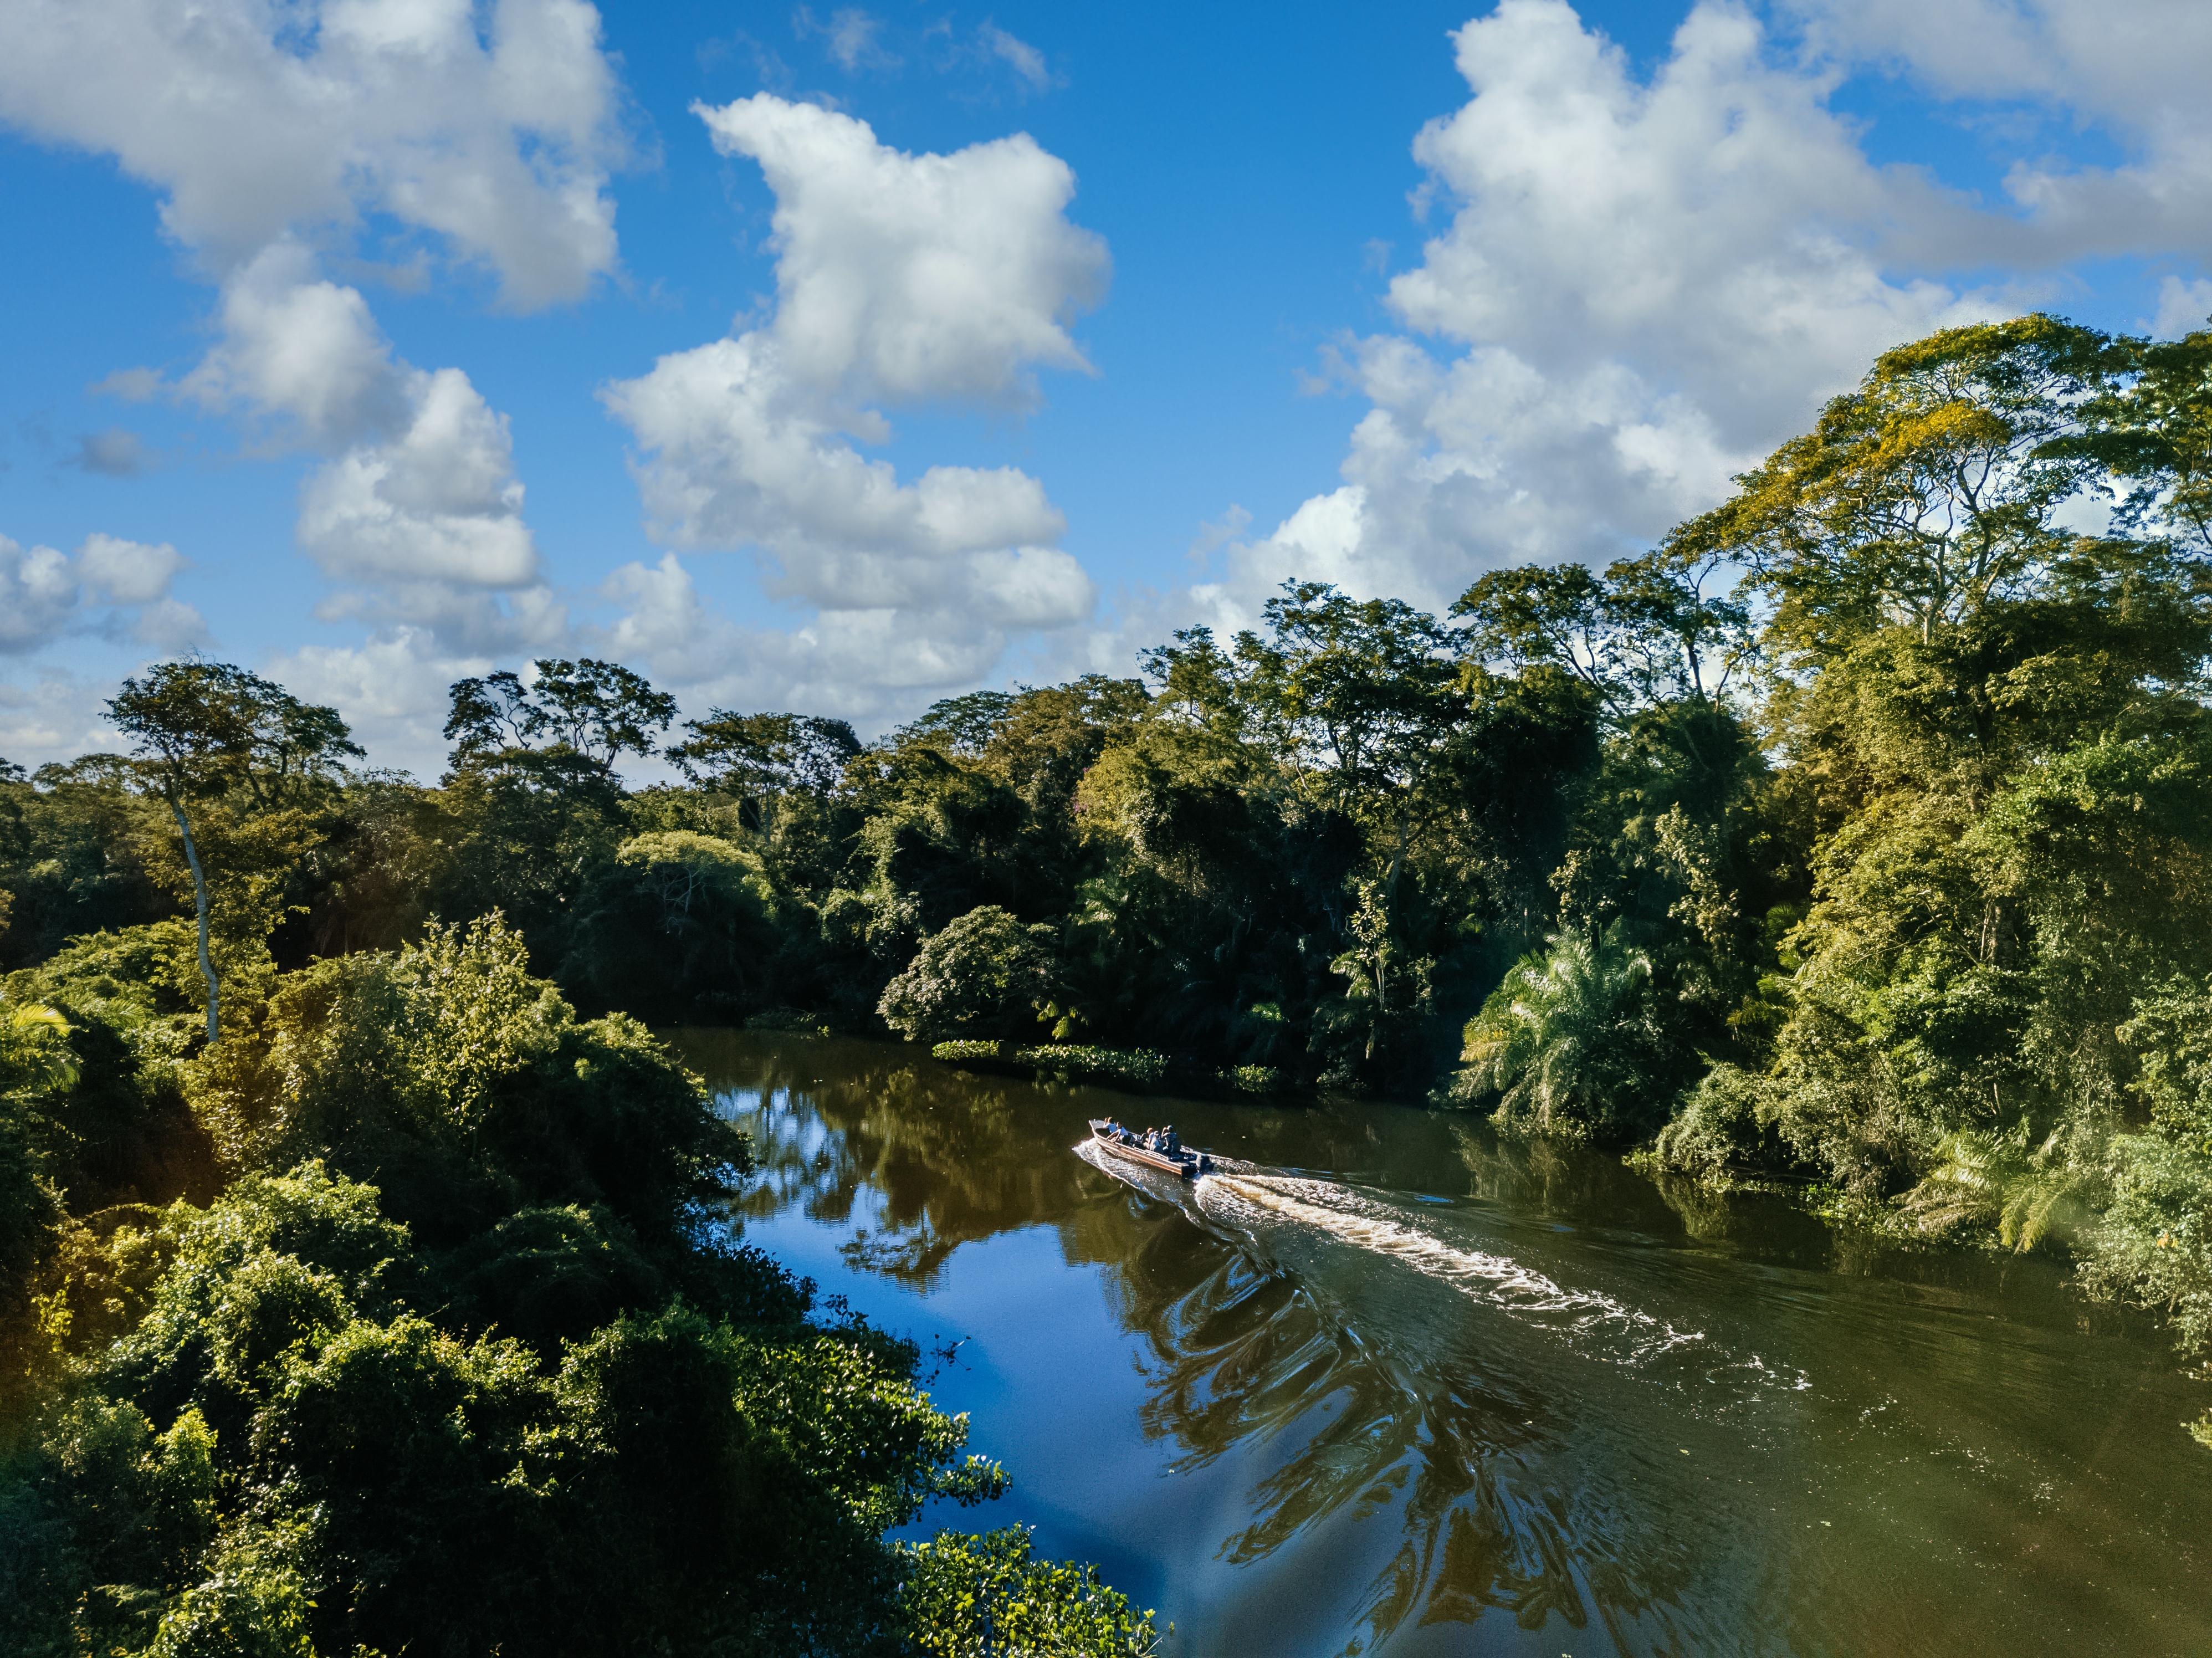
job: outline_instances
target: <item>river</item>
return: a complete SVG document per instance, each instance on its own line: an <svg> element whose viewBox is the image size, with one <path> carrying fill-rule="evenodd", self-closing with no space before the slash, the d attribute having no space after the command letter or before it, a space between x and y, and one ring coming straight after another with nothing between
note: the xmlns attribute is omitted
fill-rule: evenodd
<svg viewBox="0 0 2212 1658"><path fill-rule="evenodd" d="M741 1201L745 1236L881 1325L922 1344L934 1400L971 1418L971 1447L1005 1464L1012 1490L986 1510L933 1513L921 1527L1026 1524L1042 1553L1089 1559L1176 1631L1164 1650L1193 1658L1462 1655L2212 1653L2212 1460L2180 1428L2207 1400L2155 1335L2082 1305L2047 1261L1869 1246L1776 1197L1718 1200L1687 1181L1653 1181L1611 1158L1504 1145L1468 1118L1370 1102L1275 1108L1173 1102L960 1073L899 1045L821 1036L693 1029L676 1042L755 1141L763 1168ZM1187 1141L1255 1163L1261 1171L1140 1193L1080 1155L1088 1116L1176 1123Z"/></svg>

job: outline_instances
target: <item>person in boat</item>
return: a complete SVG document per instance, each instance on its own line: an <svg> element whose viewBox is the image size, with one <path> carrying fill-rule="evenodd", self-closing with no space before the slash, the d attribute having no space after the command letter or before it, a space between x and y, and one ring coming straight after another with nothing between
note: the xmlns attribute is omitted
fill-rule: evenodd
<svg viewBox="0 0 2212 1658"><path fill-rule="evenodd" d="M1178 1133L1173 1124L1170 1124L1161 1131L1159 1149L1169 1155L1180 1155L1182 1150Z"/></svg>

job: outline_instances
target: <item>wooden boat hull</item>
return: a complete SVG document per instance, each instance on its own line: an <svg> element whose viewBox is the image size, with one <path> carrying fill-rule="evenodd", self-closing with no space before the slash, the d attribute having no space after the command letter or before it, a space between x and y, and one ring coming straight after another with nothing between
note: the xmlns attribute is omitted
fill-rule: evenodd
<svg viewBox="0 0 2212 1658"><path fill-rule="evenodd" d="M1194 1180L1201 1171L1202 1155L1193 1151L1179 1157L1151 1151L1140 1145L1132 1145L1108 1134L1103 1120L1091 1120L1094 1140L1109 1155L1185 1181Z"/></svg>

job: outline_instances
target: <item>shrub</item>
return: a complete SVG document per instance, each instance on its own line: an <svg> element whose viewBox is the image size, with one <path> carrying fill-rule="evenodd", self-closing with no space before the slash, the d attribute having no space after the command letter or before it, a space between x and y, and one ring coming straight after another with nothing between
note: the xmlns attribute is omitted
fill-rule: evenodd
<svg viewBox="0 0 2212 1658"><path fill-rule="evenodd" d="M877 1011L891 1028L912 1041L1012 1036L1036 1027L1035 1010L1049 991L1050 928L1023 926L1009 911L988 904L969 911L924 941L911 964L886 985Z"/></svg>
<svg viewBox="0 0 2212 1658"><path fill-rule="evenodd" d="M1139 1092L1158 1089L1165 1082L1170 1063L1165 1054L1148 1049L1119 1049L1074 1044L1020 1048L1012 1054L1017 1063L1033 1066L1067 1081L1088 1080Z"/></svg>
<svg viewBox="0 0 2212 1658"><path fill-rule="evenodd" d="M1741 1172L1769 1174L1786 1171L1794 1157L1774 1127L1766 1079L1732 1064L1716 1066L1687 1096L1675 1116L1658 1133L1655 1159L1662 1165L1714 1180Z"/></svg>
<svg viewBox="0 0 2212 1658"><path fill-rule="evenodd" d="M974 1061L995 1061L1001 1059L1005 1045L996 1041L956 1040L939 1042L932 1048L932 1057L940 1062L954 1065Z"/></svg>
<svg viewBox="0 0 2212 1658"><path fill-rule="evenodd" d="M1276 1094L1283 1089L1283 1076L1277 1067L1256 1065L1243 1065L1220 1072L1220 1079L1224 1085L1237 1093L1263 1096Z"/></svg>
<svg viewBox="0 0 2212 1658"><path fill-rule="evenodd" d="M914 1646L931 1658L963 1658L983 1651L1066 1655L1067 1658L1149 1658L1158 1648L1151 1613L1135 1612L1127 1596L1100 1583L1094 1567L1033 1558L1030 1533L1020 1527L1010 1527L978 1536L940 1532L931 1541L902 1548L908 1575L900 1598Z"/></svg>
<svg viewBox="0 0 2212 1658"><path fill-rule="evenodd" d="M745 1139L714 1113L703 1089L641 1024L620 1014L582 1023L550 982L531 977L523 942L495 912L466 929L434 927L421 946L325 961L286 977L246 1028L209 1054L194 1070L195 1102L233 1167L270 1171L318 1157L355 1175L376 1175L390 1212L428 1230L425 1242L453 1241L531 1205L605 1205L651 1244L669 1245L751 1164Z"/></svg>

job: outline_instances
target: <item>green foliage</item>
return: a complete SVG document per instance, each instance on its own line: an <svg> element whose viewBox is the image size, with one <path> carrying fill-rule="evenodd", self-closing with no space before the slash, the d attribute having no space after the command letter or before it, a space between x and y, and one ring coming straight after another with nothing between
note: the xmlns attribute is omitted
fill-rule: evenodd
<svg viewBox="0 0 2212 1658"><path fill-rule="evenodd" d="M862 745L848 722L786 713L742 715L715 708L706 720L686 722L691 736L666 752L689 780L713 792L732 795L751 807L757 826L763 827L784 797L799 793L820 799L842 782L846 767L862 752Z"/></svg>
<svg viewBox="0 0 2212 1658"><path fill-rule="evenodd" d="M932 1057L940 1062L956 1065L970 1061L999 1061L1006 1046L996 1041L975 1040L954 1040L938 1042L932 1047Z"/></svg>
<svg viewBox="0 0 2212 1658"><path fill-rule="evenodd" d="M1717 1181L1787 1172L1794 1156L1776 1130L1776 1113L1765 1078L1725 1062L1711 1069L1685 1097L1674 1115L1657 1133L1653 1149L1659 1165Z"/></svg>
<svg viewBox="0 0 2212 1658"><path fill-rule="evenodd" d="M1285 1085L1280 1070L1272 1066L1248 1065L1231 1068L1222 1072L1220 1078L1223 1084L1233 1092L1245 1095L1264 1096L1279 1093Z"/></svg>
<svg viewBox="0 0 2212 1658"><path fill-rule="evenodd" d="M1167 1055L1152 1049L1115 1049L1073 1043L1015 1048L1011 1057L1018 1063L1034 1066L1063 1080L1086 1080L1140 1092L1158 1090L1167 1079L1170 1065Z"/></svg>
<svg viewBox="0 0 2212 1658"><path fill-rule="evenodd" d="M333 708L303 703L277 685L235 665L191 659L157 665L142 679L127 678L107 708L116 729L133 742L131 771L141 790L161 801L173 821L198 920L198 964L206 990L206 1035L210 1045L220 1039L220 975L212 944L216 929L230 943L264 938L283 913L298 864L324 837L319 810L346 759L362 755Z"/></svg>
<svg viewBox="0 0 2212 1658"><path fill-rule="evenodd" d="M511 671L457 682L451 689L451 711L443 733L455 744L452 760L457 768L477 765L503 765L552 776L570 769L605 775L622 753L652 754L658 732L665 732L675 715L675 700L624 666L601 659L540 659L534 663L528 681Z"/></svg>
<svg viewBox="0 0 2212 1658"><path fill-rule="evenodd" d="M1447 1097L1470 1102L1496 1096L1494 1120L1502 1130L1612 1142L1647 1133L1665 1120L1693 1060L1673 1048L1653 996L1651 962L1625 945L1614 931L1595 943L1577 934L1557 937L1547 953L1528 957L1513 969L1468 1027L1462 1057L1466 1063Z"/></svg>
<svg viewBox="0 0 2212 1658"><path fill-rule="evenodd" d="M70 765L43 768L35 784L19 774L0 779L0 964L13 971L46 959L72 937L104 929L129 927L169 915L176 905L157 867L166 841L167 823L157 805L129 790L116 756L100 756Z"/></svg>
<svg viewBox="0 0 2212 1658"><path fill-rule="evenodd" d="M927 1542L905 1546L908 1575L900 1606L916 1649L933 1658L979 1658L985 1653L1052 1653L1073 1658L1146 1658L1158 1649L1151 1613L1135 1612L1126 1596L1100 1583L1093 1567L1034 1558L1028 1531L1015 1526L976 1537L943 1531Z"/></svg>
<svg viewBox="0 0 2212 1658"><path fill-rule="evenodd" d="M444 929L398 955L346 957L287 976L246 1034L197 1066L192 1086L201 1114L233 1169L280 1170L307 1157L380 1184L388 1212L410 1223L425 1246L452 1251L440 1264L446 1306L463 1328L502 1326L550 1351L562 1337L580 1339L624 1308L656 1304L677 1290L732 1315L769 1316L797 1304L790 1284L758 1255L739 1251L714 1263L700 1255L700 1228L726 1204L729 1184L749 1168L749 1149L643 1028L621 1016L581 1023L545 981L530 979L519 941L491 917L468 930Z"/></svg>
<svg viewBox="0 0 2212 1658"><path fill-rule="evenodd" d="M2086 1197L2105 1184L2097 1173L2067 1165L2057 1135L2031 1146L2026 1122L2008 1135L1957 1130L1937 1144L1934 1165L1899 1206L1924 1230L1939 1233L1966 1224L1995 1232L2000 1243L2025 1253L2051 1237L2071 1235L2087 1214Z"/></svg>
<svg viewBox="0 0 2212 1658"><path fill-rule="evenodd" d="M601 1002L651 1013L730 1013L744 1005L745 989L763 977L762 965L779 947L778 912L786 902L775 890L761 853L728 841L688 829L653 830L625 840L580 896L562 978Z"/></svg>
<svg viewBox="0 0 2212 1658"><path fill-rule="evenodd" d="M1035 1011L1049 987L1051 932L1044 927L1025 927L1003 907L985 904L969 911L925 940L911 963L886 986L878 1008L887 1024L912 1041L989 1034L1009 1037L1035 1025Z"/></svg>
<svg viewBox="0 0 2212 1658"><path fill-rule="evenodd" d="M459 1250L429 1255L382 1209L379 1190L311 1163L290 1173L246 1175L206 1210L179 1204L157 1218L167 1242L143 1311L118 1341L75 1341L77 1388L0 1479L0 1580L18 1586L0 1620L13 1650L266 1651L439 1649L553 1653L586 1649L892 1652L902 1562L882 1537L936 1497L971 1503L998 1494L1004 1476L963 1451L966 1423L935 1411L912 1384L913 1350L855 1327L804 1323L795 1298L734 1323L678 1302L611 1219L579 1209L520 1211ZM631 1311L603 1299L592 1328L559 1305L595 1272L619 1303L623 1275L653 1297ZM514 1322L539 1338L532 1344L487 1332Z"/></svg>

